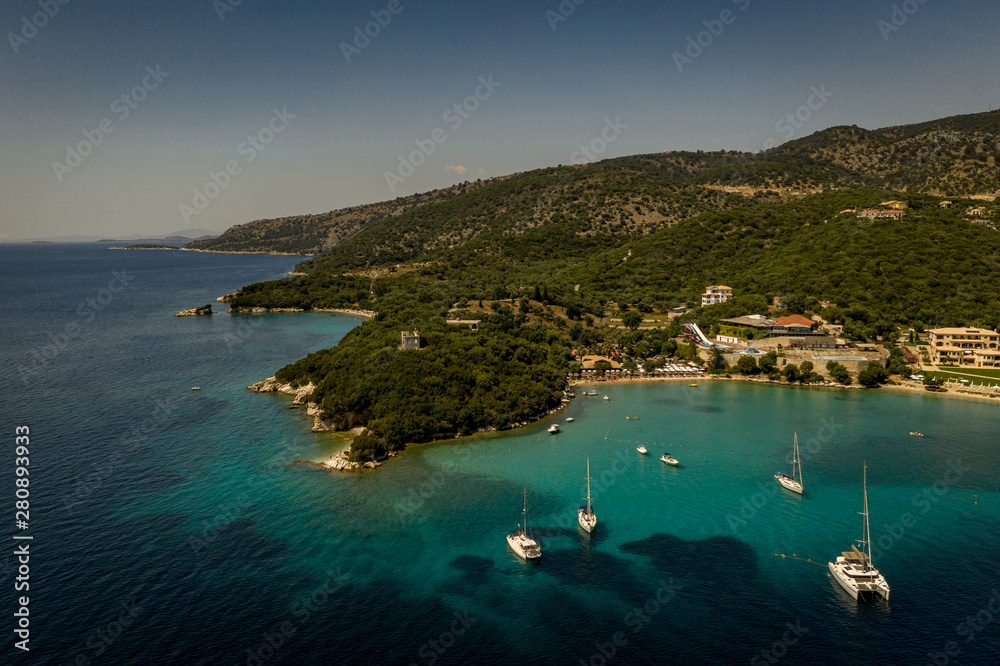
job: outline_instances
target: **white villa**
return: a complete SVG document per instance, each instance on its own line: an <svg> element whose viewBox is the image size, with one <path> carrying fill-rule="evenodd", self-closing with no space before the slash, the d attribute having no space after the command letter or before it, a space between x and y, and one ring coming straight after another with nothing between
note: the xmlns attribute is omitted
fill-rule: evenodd
<svg viewBox="0 0 1000 666"><path fill-rule="evenodd" d="M701 302L702 306L712 305L726 302L733 299L734 296L732 288L727 286L708 286L705 293L701 296Z"/></svg>

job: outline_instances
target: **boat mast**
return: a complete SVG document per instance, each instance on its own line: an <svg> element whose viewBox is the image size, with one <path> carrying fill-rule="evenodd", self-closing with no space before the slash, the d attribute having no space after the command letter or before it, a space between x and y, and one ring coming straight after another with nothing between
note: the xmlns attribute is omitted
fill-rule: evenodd
<svg viewBox="0 0 1000 666"><path fill-rule="evenodd" d="M592 513L591 500L590 477L589 472L589 457L587 457L587 499L588 503L587 506L587 511L588 515Z"/></svg>
<svg viewBox="0 0 1000 666"><path fill-rule="evenodd" d="M801 465L797 440L797 432L794 433L793 462L793 477L799 482L800 486L802 482ZM798 474L796 477L796 464L798 467Z"/></svg>
<svg viewBox="0 0 1000 666"><path fill-rule="evenodd" d="M864 464L863 481L864 509L864 524L863 545L867 545L867 555L868 561L866 564L866 570L872 564L871 559L870 527L866 479L867 467L866 463Z"/></svg>
<svg viewBox="0 0 1000 666"><path fill-rule="evenodd" d="M528 520L527 515L526 492L526 487L524 490L524 506L523 510L524 520L524 532L525 536L528 536Z"/></svg>

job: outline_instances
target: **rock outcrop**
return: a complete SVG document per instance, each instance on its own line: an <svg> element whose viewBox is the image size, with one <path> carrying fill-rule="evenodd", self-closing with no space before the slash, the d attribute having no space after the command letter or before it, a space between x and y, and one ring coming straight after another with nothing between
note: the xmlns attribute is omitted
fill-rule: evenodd
<svg viewBox="0 0 1000 666"><path fill-rule="evenodd" d="M202 306L185 309L175 314L176 317L191 316L204 316L213 314L211 304L207 304Z"/></svg>
<svg viewBox="0 0 1000 666"><path fill-rule="evenodd" d="M216 301L224 303L231 302L232 298L236 296L238 292L234 292L217 297Z"/></svg>

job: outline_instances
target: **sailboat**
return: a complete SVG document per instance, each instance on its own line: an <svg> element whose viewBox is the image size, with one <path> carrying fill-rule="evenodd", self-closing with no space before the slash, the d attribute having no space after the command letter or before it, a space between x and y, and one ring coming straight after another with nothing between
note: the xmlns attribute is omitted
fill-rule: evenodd
<svg viewBox="0 0 1000 666"><path fill-rule="evenodd" d="M783 487L795 493L802 494L804 490L802 482L801 462L797 440L797 432L794 436L792 467L792 475L790 476L783 473L778 473L773 476Z"/></svg>
<svg viewBox="0 0 1000 666"><path fill-rule="evenodd" d="M867 474L867 464L864 468L863 485L864 492L862 537L857 544L852 544L851 552L842 552L834 562L829 562L828 567L835 580L855 599L889 599L890 589L885 577L873 566L871 558L871 542L866 478Z"/></svg>
<svg viewBox="0 0 1000 666"><path fill-rule="evenodd" d="M528 525L526 495L526 488L524 491L524 504L523 513L524 519L523 530L520 525L517 530L507 535L507 541L512 550L520 557L526 561L539 559L541 556L541 550L539 544L529 536Z"/></svg>
<svg viewBox="0 0 1000 666"><path fill-rule="evenodd" d="M589 462L589 456L587 459L587 497L586 495L587 503L586 507L582 506L578 509L578 520L580 525L586 532L591 533L595 527L597 522L596 516L592 509L591 498Z"/></svg>

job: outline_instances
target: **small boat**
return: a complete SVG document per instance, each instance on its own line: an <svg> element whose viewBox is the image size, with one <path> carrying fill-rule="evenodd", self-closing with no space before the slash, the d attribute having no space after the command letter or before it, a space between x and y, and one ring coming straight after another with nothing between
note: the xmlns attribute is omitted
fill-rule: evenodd
<svg viewBox="0 0 1000 666"><path fill-rule="evenodd" d="M527 561L540 559L541 555L541 550L539 544L529 536L526 497L526 488L524 491L524 506L523 510L524 522L523 528L519 525L517 530L507 535L507 541L512 550L521 558Z"/></svg>
<svg viewBox="0 0 1000 666"><path fill-rule="evenodd" d="M548 432L551 434L556 434L560 432L560 428L557 424L553 424L548 428Z"/></svg>
<svg viewBox="0 0 1000 666"><path fill-rule="evenodd" d="M802 480L801 463L797 441L797 433L795 433L793 447L792 474L791 476L778 472L773 477L785 488L795 493L802 494L804 490ZM798 475L796 476L796 470Z"/></svg>
<svg viewBox="0 0 1000 666"><path fill-rule="evenodd" d="M597 521L596 516L592 509L589 466L589 456L587 459L587 497L587 506L581 506L578 510L578 520L579 524L588 534L592 532L596 525Z"/></svg>
<svg viewBox="0 0 1000 666"><path fill-rule="evenodd" d="M689 387L696 387L699 385L696 383L691 383L690 382Z"/></svg>
<svg viewBox="0 0 1000 666"><path fill-rule="evenodd" d="M192 387L191 386L191 390L195 391L200 390L200 387L196 386Z"/></svg>
<svg viewBox="0 0 1000 666"><path fill-rule="evenodd" d="M924 437L923 433L922 433L918 431L914 431L909 433L910 436L917 437Z"/></svg>
<svg viewBox="0 0 1000 666"><path fill-rule="evenodd" d="M574 421L574 417L568 417L565 419L567 423L575 422Z"/></svg>
<svg viewBox="0 0 1000 666"><path fill-rule="evenodd" d="M674 466L679 466L679 461L671 456L669 453L666 453L661 456L661 461L669 465Z"/></svg>
<svg viewBox="0 0 1000 666"><path fill-rule="evenodd" d="M639 445L636 450L641 454L644 455L648 455L648 451L644 445Z"/></svg>
<svg viewBox="0 0 1000 666"><path fill-rule="evenodd" d="M867 486L866 480L867 468L865 464L863 479L863 509L862 538L852 548L850 552L842 552L834 562L829 562L828 567L834 579L855 599L875 599L882 598L889 601L890 589L885 577L872 565Z"/></svg>
<svg viewBox="0 0 1000 666"><path fill-rule="evenodd" d="M610 399L606 394L604 397L603 395L603 399L607 401L607 400L611 400Z"/></svg>

